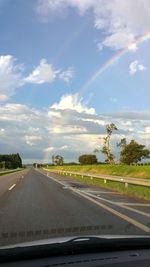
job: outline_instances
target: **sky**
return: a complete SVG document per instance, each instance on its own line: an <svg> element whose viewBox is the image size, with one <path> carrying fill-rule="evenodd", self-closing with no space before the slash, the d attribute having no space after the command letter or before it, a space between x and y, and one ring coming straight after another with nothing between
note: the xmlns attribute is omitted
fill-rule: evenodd
<svg viewBox="0 0 150 267"><path fill-rule="evenodd" d="M52 155L61 154L66 162L78 160L79 155L86 153L93 153L94 149L102 146L107 123L115 123L118 129L112 136L111 148L117 160L119 152L116 144L123 136L129 141L133 138L150 148L150 34L150 0L144 0L33 0L0 0L0 153L20 153L24 163L41 162L51 162ZM103 156L99 152L98 159L103 160Z"/></svg>

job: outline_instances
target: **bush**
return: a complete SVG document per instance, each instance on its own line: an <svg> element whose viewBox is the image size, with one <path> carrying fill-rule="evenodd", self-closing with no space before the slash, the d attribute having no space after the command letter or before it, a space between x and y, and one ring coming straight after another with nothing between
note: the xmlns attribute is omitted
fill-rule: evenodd
<svg viewBox="0 0 150 267"><path fill-rule="evenodd" d="M85 155L81 155L78 160L79 160L80 164L97 164L97 160L96 155L88 154L83 154Z"/></svg>

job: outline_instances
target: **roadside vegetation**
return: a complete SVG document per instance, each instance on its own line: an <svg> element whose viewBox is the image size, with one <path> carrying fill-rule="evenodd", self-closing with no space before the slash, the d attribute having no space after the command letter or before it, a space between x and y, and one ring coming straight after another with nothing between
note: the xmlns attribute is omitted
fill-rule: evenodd
<svg viewBox="0 0 150 267"><path fill-rule="evenodd" d="M15 154L0 154L0 170L14 169L18 168L22 168L22 160L19 154L19 153Z"/></svg>
<svg viewBox="0 0 150 267"><path fill-rule="evenodd" d="M150 188L142 186L138 186L129 184L127 189L123 183L108 181L105 184L103 180L95 178L91 179L90 177L84 176L83 177L78 175L72 175L69 179L73 179L88 185L104 187L103 188L109 189L115 192L121 193L121 194L125 195L139 199L142 199L148 201L150 200ZM65 177L66 179L66 176Z"/></svg>
<svg viewBox="0 0 150 267"><path fill-rule="evenodd" d="M102 164L98 164L96 165L69 165L57 166L53 166L49 165L48 168L49 169L61 170L68 171L85 172L95 174L101 174L108 175L121 176L137 178L150 179L150 165L141 166L123 165L116 165Z"/></svg>
<svg viewBox="0 0 150 267"><path fill-rule="evenodd" d="M24 168L20 168L12 170L0 171L0 176L2 176L16 172L20 171Z"/></svg>
<svg viewBox="0 0 150 267"><path fill-rule="evenodd" d="M102 180L97 178L91 178L87 176L76 175L66 176L65 174L65 180L68 176L68 179L73 179L85 184L94 186L98 186L109 189L115 192L121 193L121 194L125 195L139 199L141 199L149 201L150 199L150 187L141 186L137 185L128 184L128 185L127 189L124 184L125 183L111 181L107 180L107 184L106 182L105 184L103 178ZM91 173L86 170L91 170L90 166L54 166L49 166L47 169L47 170L52 171L56 170L61 171L59 170L70 171L76 171L81 172L81 167L83 172L86 172ZM105 167L111 167L110 166L106 166L101 166L103 170L109 170ZM92 166L92 170L96 169L96 168L100 166ZM145 166L143 167L148 167L149 173L150 171L150 166ZM127 166L130 167L136 167L140 168L140 166ZM115 166L118 167L127 167L125 166ZM96 172L96 174L99 174L99 172ZM139 178L144 178L143 176ZM106 172L102 173L105 174L106 174ZM91 172L94 173L94 171Z"/></svg>
<svg viewBox="0 0 150 267"><path fill-rule="evenodd" d="M52 156L52 168L57 168L61 170L71 171L84 172L95 174L101 174L117 176L123 176L137 178L143 178L150 179L150 163L143 162L150 158L150 150L146 148L144 144L140 144L135 140L133 139L129 141L126 140L126 138L122 138L119 143L116 144L116 150L118 147L120 153L119 164L115 162L115 157L112 151L111 144L111 140L112 136L118 129L114 123L106 125L106 134L103 140L103 144L96 148L94 151L95 154L84 154L79 156L78 160L79 164L65 164L64 158L60 155ZM102 153L106 159L102 164L98 163L98 160L95 153ZM51 168L51 166L47 165L48 166Z"/></svg>
<svg viewBox="0 0 150 267"><path fill-rule="evenodd" d="M120 153L119 162L115 163L115 157L112 151L111 142L112 135L119 130L114 123L106 125L106 134L103 140L103 144L102 144L94 150L94 154L84 154L79 156L78 160L79 164L65 164L64 158L60 155L52 156L52 165L43 165L46 169L51 170L68 171L73 172L77 172L94 175L105 175L127 177L133 178L150 179L150 163L144 161L150 158L150 150L145 147L145 145L139 143L133 139L127 142L126 138L122 138L119 143L116 144L116 149L119 149L119 155ZM146 200L150 200L150 187L129 184L126 188L125 183L110 181L104 183L104 179L91 178L87 176L75 175L71 175L71 179L73 178L82 182L83 183L95 185L110 189L117 192L130 196L140 198ZM102 153L105 159L103 163L99 164L95 153Z"/></svg>

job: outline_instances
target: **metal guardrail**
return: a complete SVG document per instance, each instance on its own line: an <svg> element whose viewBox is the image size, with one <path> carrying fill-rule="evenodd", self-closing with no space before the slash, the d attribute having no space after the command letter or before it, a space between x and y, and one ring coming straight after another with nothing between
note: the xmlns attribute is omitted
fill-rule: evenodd
<svg viewBox="0 0 150 267"><path fill-rule="evenodd" d="M118 176L97 175L90 173L75 172L65 171L51 170L54 172L56 172L60 174L72 176L73 175L77 175L82 176L82 179L85 176L90 177L92 179L94 178L103 179L105 184L108 181L114 181L124 183L126 188L128 188L128 184L137 185L141 186L150 187L150 179L146 179L134 178Z"/></svg>

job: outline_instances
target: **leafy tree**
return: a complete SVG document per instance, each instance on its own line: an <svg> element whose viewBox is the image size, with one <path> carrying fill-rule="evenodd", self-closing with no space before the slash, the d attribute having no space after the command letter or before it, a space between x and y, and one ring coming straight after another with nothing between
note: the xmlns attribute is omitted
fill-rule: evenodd
<svg viewBox="0 0 150 267"><path fill-rule="evenodd" d="M62 156L58 155L54 156L53 154L52 159L53 166L54 165L63 165L64 164L64 160Z"/></svg>
<svg viewBox="0 0 150 267"><path fill-rule="evenodd" d="M109 124L106 125L106 130L107 134L106 137L103 138L104 142L103 146L101 150L100 149L96 149L95 152L102 152L105 156L106 157L105 162L110 164L114 163L114 156L111 151L110 146L110 140L114 130L118 130L115 124L113 123Z"/></svg>
<svg viewBox="0 0 150 267"><path fill-rule="evenodd" d="M81 155L78 160L79 160L80 164L96 164L97 162L97 160L96 155L88 154L83 154L85 155Z"/></svg>
<svg viewBox="0 0 150 267"><path fill-rule="evenodd" d="M19 168L17 167L21 168L22 166L22 160L19 154L19 153L15 154L4 154L0 155L0 160L1 164L3 161L3 166L6 166L4 167L10 169L13 168L11 169L15 168Z"/></svg>
<svg viewBox="0 0 150 267"><path fill-rule="evenodd" d="M119 141L121 142L116 145L122 149L125 148L125 147L127 144L126 138L123 138Z"/></svg>
<svg viewBox="0 0 150 267"><path fill-rule="evenodd" d="M136 163L142 160L142 159L146 159L150 157L150 151L144 147L146 146L144 145L138 144L135 140L131 140L127 145L127 142L125 138L123 138L118 145L121 149L120 156L120 162L126 164L130 165L128 164Z"/></svg>

